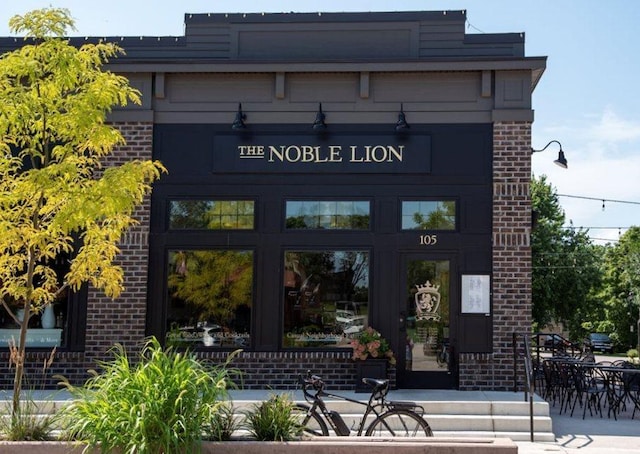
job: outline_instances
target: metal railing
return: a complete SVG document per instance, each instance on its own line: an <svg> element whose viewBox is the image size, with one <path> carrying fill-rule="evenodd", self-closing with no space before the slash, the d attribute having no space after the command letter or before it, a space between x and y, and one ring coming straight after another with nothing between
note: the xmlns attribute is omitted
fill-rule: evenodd
<svg viewBox="0 0 640 454"><path fill-rule="evenodd" d="M518 366L521 361L523 365L524 375L524 380L523 384L524 390L524 399L529 402L530 432L530 441L534 442L534 401L536 378L536 372L537 368L534 368L533 359L531 353L531 347L530 334L513 333L513 340L512 344L513 352L513 388L514 392L518 392L518 377L520 368ZM520 338L523 345L519 348Z"/></svg>
<svg viewBox="0 0 640 454"><path fill-rule="evenodd" d="M534 408L533 401L537 386L542 377L542 351L548 352L553 356L569 356L577 358L582 358L584 353L581 345L571 342L559 334L545 333L513 333L512 347L513 351L513 391L518 393L520 384L523 388L525 401L529 401L530 431L531 441L534 442Z"/></svg>

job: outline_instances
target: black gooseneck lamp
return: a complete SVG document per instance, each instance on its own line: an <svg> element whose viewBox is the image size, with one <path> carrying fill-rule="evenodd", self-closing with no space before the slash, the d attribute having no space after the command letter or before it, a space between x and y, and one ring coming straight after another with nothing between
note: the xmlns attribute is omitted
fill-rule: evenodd
<svg viewBox="0 0 640 454"><path fill-rule="evenodd" d="M396 132L403 132L407 131L410 127L411 126L407 123L405 114L403 110L403 105L401 102L401 107L400 111L398 115L398 120L395 127Z"/></svg>
<svg viewBox="0 0 640 454"><path fill-rule="evenodd" d="M531 148L531 154L538 152L541 152L547 149L550 145L556 143L559 147L559 151L558 158L553 162L557 165L565 169L569 168L568 167L568 163L563 151L562 146L560 142L556 140L552 140L543 147L543 148L538 150Z"/></svg>
<svg viewBox="0 0 640 454"><path fill-rule="evenodd" d="M238 110L235 116L235 118L232 124L232 129L235 130L242 130L246 129L246 125L243 120L246 120L247 116L243 113L241 103L239 103L238 106Z"/></svg>
<svg viewBox="0 0 640 454"><path fill-rule="evenodd" d="M315 121L314 122L312 126L312 129L317 132L321 132L326 130L327 126L325 122L326 116L322 110L322 105L323 104L319 103L319 109L316 115Z"/></svg>

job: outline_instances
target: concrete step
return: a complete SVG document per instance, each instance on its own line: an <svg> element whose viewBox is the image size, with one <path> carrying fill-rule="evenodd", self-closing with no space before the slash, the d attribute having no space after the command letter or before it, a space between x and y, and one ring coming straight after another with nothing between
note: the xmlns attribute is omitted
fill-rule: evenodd
<svg viewBox="0 0 640 454"><path fill-rule="evenodd" d="M426 393L398 392L390 396L389 400L405 401L409 400L423 407L425 411L424 417L437 437L481 437L485 438L508 437L515 441L531 441L531 422L529 414L532 407L533 414L534 440L541 442L551 442L555 441L548 403L539 398L534 401L532 406L524 399L522 394L512 393L467 393L470 399L465 399L465 392L453 391L430 395L424 400L420 400L421 395ZM362 403L331 399L326 399L327 408L339 412L347 424L355 432L359 424L368 395L339 393ZM239 408L245 408L257 402L235 398L234 405ZM292 393L292 400L305 403L300 394ZM435 395L446 399L433 399Z"/></svg>
<svg viewBox="0 0 640 454"><path fill-rule="evenodd" d="M490 433L492 438L498 436L505 436L497 434L518 434L511 439L526 441L530 440L530 420L529 416L500 415L426 414L425 418L435 435L440 436L473 436L487 437ZM541 435L536 440L541 441L554 441L555 437L552 428L552 419L548 416L534 416L534 432ZM355 432L359 428L362 414L340 413L348 428ZM373 417L369 417L365 427L373 421ZM547 434L543 438L542 434Z"/></svg>
<svg viewBox="0 0 640 454"><path fill-rule="evenodd" d="M436 437L470 437L493 438L507 437L515 441L530 441L531 431L529 412L530 408L529 403L524 401L521 394L505 393L487 397L486 393L480 396L471 393L457 392L457 394L447 394L452 400L439 399L419 400L410 397L424 397L419 394L413 395L409 393L392 396L390 400L406 401L411 400L425 409L424 417L432 429ZM326 399L327 407L340 413L347 425L355 431L359 425L369 395L357 394L347 394L352 402L332 399ZM555 441L548 403L538 398L533 404L534 441L545 442ZM265 392L261 394L241 392L231 396L235 410L240 418L242 412L259 404L276 392ZM33 414L50 415L55 413L69 401L61 398L60 400L34 400ZM301 394L291 393L291 400L305 404Z"/></svg>

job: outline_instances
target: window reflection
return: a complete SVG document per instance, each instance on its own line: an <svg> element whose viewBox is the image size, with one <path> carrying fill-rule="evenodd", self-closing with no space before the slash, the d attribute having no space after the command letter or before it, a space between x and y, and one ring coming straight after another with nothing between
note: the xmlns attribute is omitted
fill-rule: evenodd
<svg viewBox="0 0 640 454"><path fill-rule="evenodd" d="M368 326L369 289L369 253L365 251L286 251L284 257L284 328L283 343L284 347L347 347L352 336Z"/></svg>
<svg viewBox="0 0 640 454"><path fill-rule="evenodd" d="M224 201L218 200L175 200L170 202L169 211L169 229L204 229L209 230L242 229L254 229L254 200L228 200Z"/></svg>
<svg viewBox="0 0 640 454"><path fill-rule="evenodd" d="M77 307L72 307L80 303L78 295L62 284L70 270L70 260L67 254L62 253L46 265L56 275L59 293L53 302L31 315L28 324L29 329L25 343L25 347L69 347L70 328L74 329L76 336L78 331L85 328L84 326L69 324L69 318L72 313L77 312ZM20 327L4 308L0 312L0 345L7 347L11 341L19 343L19 331ZM24 316L24 303L9 296L5 295L0 297L4 306L8 309L21 321Z"/></svg>
<svg viewBox="0 0 640 454"><path fill-rule="evenodd" d="M253 252L232 250L175 250L168 253L168 293L167 344L175 346L238 347L250 347L250 333L253 283Z"/></svg>
<svg viewBox="0 0 640 454"><path fill-rule="evenodd" d="M335 229L368 230L370 227L370 207L368 201L286 201L286 229Z"/></svg>
<svg viewBox="0 0 640 454"><path fill-rule="evenodd" d="M450 360L449 330L450 322L450 262L446 260L409 260L407 264L406 301L406 362L405 366L407 370L440 370L447 371L451 365Z"/></svg>
<svg viewBox="0 0 640 454"><path fill-rule="evenodd" d="M402 230L454 230L456 227L456 205L455 201L402 201Z"/></svg>

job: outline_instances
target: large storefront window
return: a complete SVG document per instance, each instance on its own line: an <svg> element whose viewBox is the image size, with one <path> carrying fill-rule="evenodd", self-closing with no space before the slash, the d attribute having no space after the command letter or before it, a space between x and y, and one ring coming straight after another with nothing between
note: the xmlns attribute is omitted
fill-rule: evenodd
<svg viewBox="0 0 640 454"><path fill-rule="evenodd" d="M254 255L252 251L224 250L171 250L168 257L167 287L168 291L167 344L175 346L214 347L225 347L234 348L250 346L250 336L253 283Z"/></svg>
<svg viewBox="0 0 640 454"><path fill-rule="evenodd" d="M76 293L65 287L53 302L37 313L32 314L28 322L29 327L25 343L26 347L41 348L61 347L71 349L79 349L84 338L84 318L80 316L80 310L85 311L86 299L86 287ZM0 346L8 346L11 341L18 343L20 335L20 327L3 308L0 312ZM67 255L61 254L53 262L48 264L57 275L58 285L62 287L64 276L70 271L70 261ZM6 307L10 308L20 321L24 318L24 305L5 295L3 301Z"/></svg>
<svg viewBox="0 0 640 454"><path fill-rule="evenodd" d="M176 229L222 230L240 229L254 229L254 201L250 200L172 200L169 206L169 229Z"/></svg>
<svg viewBox="0 0 640 454"><path fill-rule="evenodd" d="M323 229L368 230L370 227L370 205L368 201L286 201L286 229Z"/></svg>
<svg viewBox="0 0 640 454"><path fill-rule="evenodd" d="M351 337L368 326L369 296L369 253L365 251L286 251L284 255L284 324L283 347L347 347Z"/></svg>
<svg viewBox="0 0 640 454"><path fill-rule="evenodd" d="M456 205L455 201L402 201L402 230L455 230L456 226Z"/></svg>

